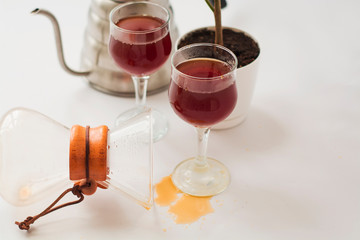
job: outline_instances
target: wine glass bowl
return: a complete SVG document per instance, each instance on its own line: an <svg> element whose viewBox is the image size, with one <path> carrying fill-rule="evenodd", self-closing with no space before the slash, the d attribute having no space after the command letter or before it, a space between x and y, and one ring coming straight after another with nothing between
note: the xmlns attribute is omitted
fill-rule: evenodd
<svg viewBox="0 0 360 240"><path fill-rule="evenodd" d="M125 4L119 5L111 11L110 16L109 54L117 65L126 72L130 74L134 83L136 103L136 107L129 110L119 115L116 120L116 125L142 112L146 103L146 99L147 83L150 75L160 68L166 61L170 55L172 46L169 27L170 14L167 9L157 4L148 2L132 2ZM157 141L166 134L168 127L167 119L163 114L155 109L152 110L153 125L153 140Z"/></svg>
<svg viewBox="0 0 360 240"><path fill-rule="evenodd" d="M177 115L187 122L196 127L209 127L225 119L231 112L235 106L237 94L236 87L233 83L233 75L229 73L230 69L228 64L218 60L213 60L209 58L197 58L179 64L174 71L173 75L175 78L169 88L169 97L170 103Z"/></svg>
<svg viewBox="0 0 360 240"><path fill-rule="evenodd" d="M172 180L176 187L188 194L196 196L211 196L219 193L226 189L230 181L230 175L226 167L220 162L212 158L206 157L207 141L211 126L225 119L232 111L236 105L237 95L235 72L237 65L237 60L234 54L226 48L215 44L201 43L186 46L176 51L172 58L172 68L171 81L168 92L170 104L176 114L185 121L196 128L198 137L198 155L182 162L176 167L172 175Z"/></svg>
<svg viewBox="0 0 360 240"><path fill-rule="evenodd" d="M158 68L162 66L168 58L171 52L171 40L169 30L169 15L166 9L155 4L147 3L132 3L125 6L122 5L112 11L111 16L111 22L109 46L109 53L117 65L131 75L140 76L147 76L155 72Z"/></svg>

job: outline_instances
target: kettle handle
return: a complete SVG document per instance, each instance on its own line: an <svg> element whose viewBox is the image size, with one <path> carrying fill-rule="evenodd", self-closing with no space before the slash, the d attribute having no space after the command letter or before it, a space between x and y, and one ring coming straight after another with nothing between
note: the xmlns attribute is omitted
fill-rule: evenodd
<svg viewBox="0 0 360 240"><path fill-rule="evenodd" d="M65 71L73 75L80 76L85 76L89 75L92 71L76 71L70 68L66 63L64 57L62 42L59 24L57 20L53 14L47 10L36 8L30 13L33 14L40 14L45 16L48 17L52 24L53 25L56 43L57 53L60 65Z"/></svg>

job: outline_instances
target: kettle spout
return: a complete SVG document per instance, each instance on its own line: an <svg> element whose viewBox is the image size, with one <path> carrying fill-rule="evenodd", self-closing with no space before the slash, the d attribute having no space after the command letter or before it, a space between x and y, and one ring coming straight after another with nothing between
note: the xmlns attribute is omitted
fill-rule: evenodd
<svg viewBox="0 0 360 240"><path fill-rule="evenodd" d="M46 16L51 22L53 26L55 36L57 52L59 62L62 68L67 72L73 75L80 76L85 76L89 75L92 71L76 71L70 68L66 63L64 57L62 42L61 36L60 29L58 22L54 15L50 12L46 10L37 8L32 11L31 12L32 15L38 15L38 14Z"/></svg>

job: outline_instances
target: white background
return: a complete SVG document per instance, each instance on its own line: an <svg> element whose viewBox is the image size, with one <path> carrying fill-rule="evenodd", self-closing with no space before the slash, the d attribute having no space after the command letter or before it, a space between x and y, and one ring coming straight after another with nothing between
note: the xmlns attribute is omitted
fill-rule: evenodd
<svg viewBox="0 0 360 240"><path fill-rule="evenodd" d="M20 231L13 222L35 214L53 200L53 196L28 207L16 208L0 198L0 239L225 239L274 240L297 239L355 240L360 239L360 16L360 1L311 0L297 1L273 0L228 0L228 6L223 12L223 24L245 30L259 41L261 49L261 60L254 99L246 122L235 128L223 131L214 131L210 134L209 155L222 161L229 167L233 180L227 191L211 200L215 212L190 225L178 225L174 223L166 208L157 206L147 211L115 192L100 190L80 204L51 214L37 221L31 232ZM50 22L42 16L32 16L28 13L36 7L49 9L58 17L62 30L66 61L74 68L78 68L86 17L90 0L16 0L0 0L0 116L15 106L22 106L39 111L68 126L77 124L94 126L104 124L111 125L118 114L133 105L134 100L106 95L90 88L85 80L69 75L63 71L57 61L53 32ZM170 122L169 134L161 141L155 144L154 154L155 168L155 182L170 174L177 163L195 154L195 134L192 127L180 120L171 110L166 91L148 98L148 103L167 114ZM176 23L182 34L194 28L213 25L212 15L202 0L172 0Z"/></svg>

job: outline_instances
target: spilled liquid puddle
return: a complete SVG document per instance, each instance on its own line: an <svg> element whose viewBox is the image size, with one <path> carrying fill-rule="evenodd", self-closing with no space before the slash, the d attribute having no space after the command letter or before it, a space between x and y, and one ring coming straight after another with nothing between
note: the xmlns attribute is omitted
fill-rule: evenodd
<svg viewBox="0 0 360 240"><path fill-rule="evenodd" d="M211 205L210 202L211 197L196 197L188 195L183 193L174 186L171 179L171 176L167 176L162 179L159 183L155 185L155 189L157 194L155 201L158 205L163 206L169 206L168 212L174 216L175 223L180 224L188 224L192 223L196 221L206 214L214 212L214 210Z"/></svg>
<svg viewBox="0 0 360 240"><path fill-rule="evenodd" d="M155 189L157 194L157 196L155 200L156 203L161 206L168 206L178 198L178 194L182 192L176 188L173 184L171 178L171 176L166 176L168 177L164 177L159 183L155 185Z"/></svg>

